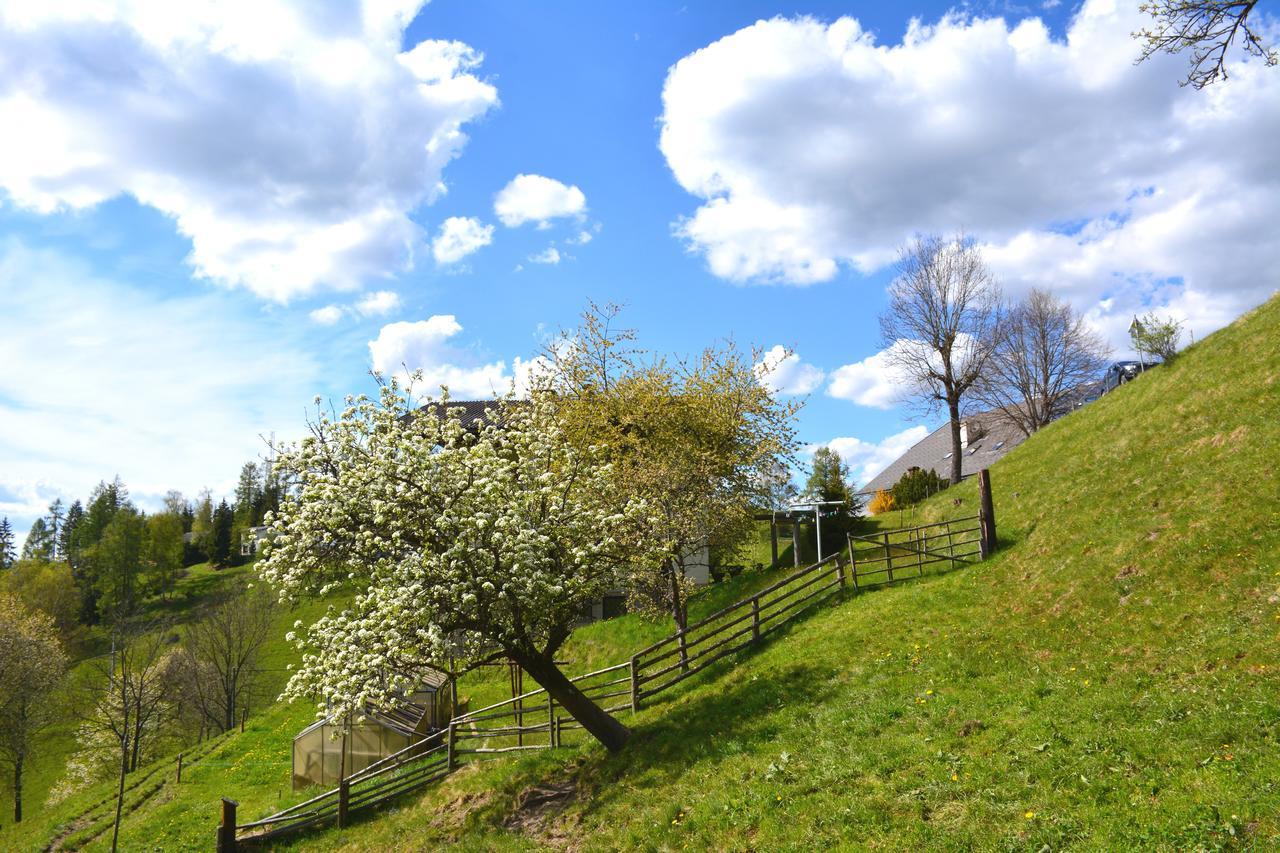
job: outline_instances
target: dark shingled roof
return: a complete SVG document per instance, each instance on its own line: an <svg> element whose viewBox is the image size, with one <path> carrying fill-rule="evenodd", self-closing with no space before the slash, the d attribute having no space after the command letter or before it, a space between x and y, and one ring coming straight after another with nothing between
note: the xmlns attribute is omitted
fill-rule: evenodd
<svg viewBox="0 0 1280 853"><path fill-rule="evenodd" d="M962 465L962 478L967 477L992 464L1027 438L1019 428L991 411L964 418L968 433L968 443L963 452ZM880 489L890 489L911 468L931 469L944 479L950 477L952 449L949 421L918 442L859 490L859 494L871 495Z"/></svg>
<svg viewBox="0 0 1280 853"><path fill-rule="evenodd" d="M461 421L462 425L468 429L472 429L484 422L496 418L499 410L499 400L458 400L450 399L444 408L449 409L462 408ZM434 401L421 407L418 411L426 413L430 406L435 406L438 410L441 406L440 401ZM514 400L514 405L520 405L522 401Z"/></svg>

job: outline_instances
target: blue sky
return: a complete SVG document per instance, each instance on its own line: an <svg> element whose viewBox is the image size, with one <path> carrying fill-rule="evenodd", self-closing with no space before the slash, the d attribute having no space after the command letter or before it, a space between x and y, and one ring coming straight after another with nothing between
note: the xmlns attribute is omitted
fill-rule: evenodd
<svg viewBox="0 0 1280 853"><path fill-rule="evenodd" d="M653 3L382 2L171 4L123 0L95 16L1 1L0 8L0 323L0 510L22 531L51 499L83 497L96 481L119 474L147 507L168 489L230 491L240 463L262 452L264 435L297 436L311 398L370 390L370 365L409 363L468 392L508 382L555 328L571 325L588 300L620 302L647 347L685 354L721 338L797 353L775 377L781 392L806 396L800 438L845 452L860 482L939 421L897 404L876 326L895 248L916 232L964 229L979 241L1010 296L1045 285L1071 301L1124 354L1123 331L1134 311L1156 309L1179 317L1200 337L1273 293L1280 249L1272 230L1280 175L1266 143L1280 127L1280 76L1239 61L1229 83L1199 94L1176 85L1185 65L1176 56L1133 67L1136 3Z"/></svg>

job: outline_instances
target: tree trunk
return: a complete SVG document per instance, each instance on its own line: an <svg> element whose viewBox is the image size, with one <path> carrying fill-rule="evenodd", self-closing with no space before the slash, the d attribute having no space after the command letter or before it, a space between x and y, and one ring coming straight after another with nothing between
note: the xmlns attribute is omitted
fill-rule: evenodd
<svg viewBox="0 0 1280 853"><path fill-rule="evenodd" d="M611 752L619 751L630 737L630 730L589 698L561 672L555 664L552 656L534 656L511 651L510 656L562 707L593 736Z"/></svg>
<svg viewBox="0 0 1280 853"><path fill-rule="evenodd" d="M121 761L117 792L111 847L112 853L116 853L118 846L118 835L122 812L123 794L130 750L130 745L127 738L121 745Z"/></svg>
<svg viewBox="0 0 1280 853"><path fill-rule="evenodd" d="M688 666L688 657L685 640L683 635L687 625L687 611L684 605L682 588L680 582L683 576L683 567L681 563L679 577L676 571L676 561L667 559L667 571L670 582L671 592L672 615L679 634L679 650L682 669L687 670Z"/></svg>
<svg viewBox="0 0 1280 853"><path fill-rule="evenodd" d="M22 822L22 780L24 757L20 752L16 758L14 766L14 824Z"/></svg>
<svg viewBox="0 0 1280 853"><path fill-rule="evenodd" d="M959 398L948 399L952 444L952 452L950 481L953 486L961 481L962 474L963 448L961 442L961 423L959 409Z"/></svg>

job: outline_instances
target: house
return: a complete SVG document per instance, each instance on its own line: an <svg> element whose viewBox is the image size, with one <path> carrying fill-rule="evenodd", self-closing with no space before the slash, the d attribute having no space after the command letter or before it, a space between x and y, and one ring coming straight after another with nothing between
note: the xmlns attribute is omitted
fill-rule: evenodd
<svg viewBox="0 0 1280 853"><path fill-rule="evenodd" d="M256 554L261 542L268 538L268 526L255 526L249 528L242 533L240 547L240 555L243 557L248 557Z"/></svg>
<svg viewBox="0 0 1280 853"><path fill-rule="evenodd" d="M987 411L964 419L961 424L962 480L991 465L1025 440L1025 433L997 412ZM914 445L858 490L858 494L868 503L878 490L889 490L912 468L932 470L945 480L951 476L953 450L950 425L949 421Z"/></svg>

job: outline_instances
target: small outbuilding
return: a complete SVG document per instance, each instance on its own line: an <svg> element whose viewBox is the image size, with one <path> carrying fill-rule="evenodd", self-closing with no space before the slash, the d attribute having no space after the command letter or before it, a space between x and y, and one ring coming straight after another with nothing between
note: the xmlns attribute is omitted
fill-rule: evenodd
<svg viewBox="0 0 1280 853"><path fill-rule="evenodd" d="M326 719L317 721L297 734L292 745L293 786L295 790L313 785L335 786L344 775L349 776L384 758L430 737L445 728L453 715L453 683L446 674L428 669L417 681L417 687L392 708L384 709L367 706L363 719L357 722Z"/></svg>

